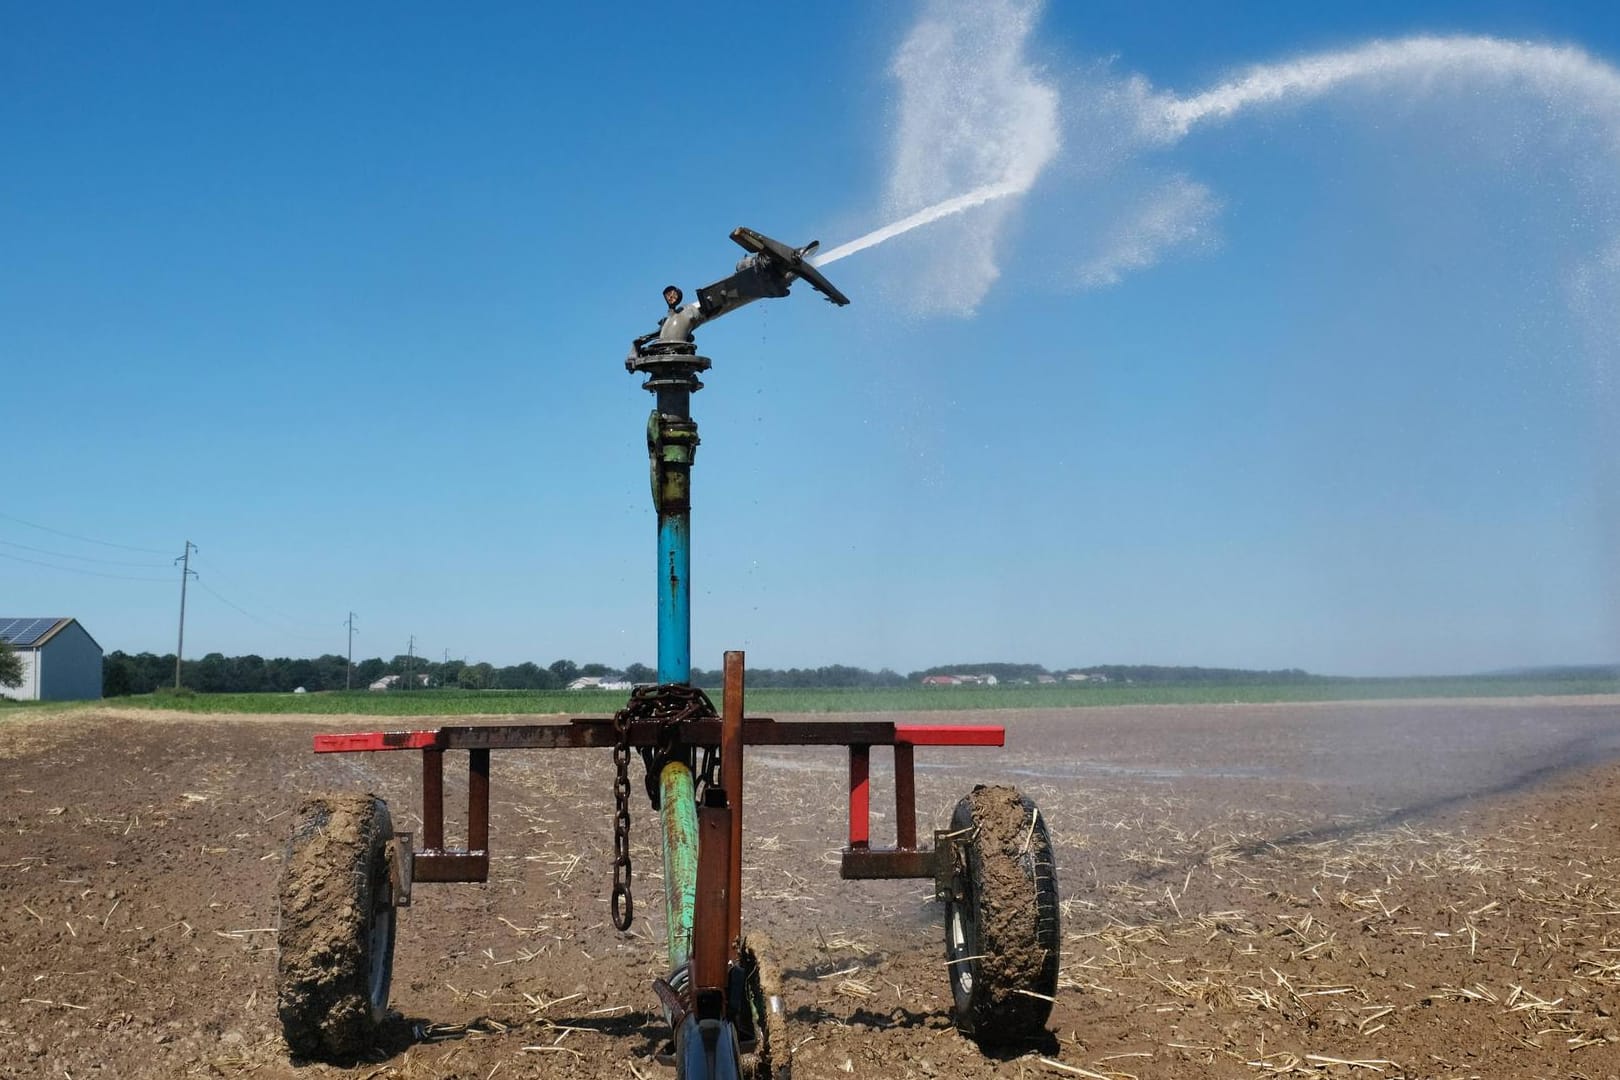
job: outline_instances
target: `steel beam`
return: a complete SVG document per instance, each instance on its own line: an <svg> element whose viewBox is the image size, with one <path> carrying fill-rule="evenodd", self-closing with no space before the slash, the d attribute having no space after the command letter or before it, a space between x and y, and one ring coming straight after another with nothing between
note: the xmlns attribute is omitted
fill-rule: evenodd
<svg viewBox="0 0 1620 1080"><path fill-rule="evenodd" d="M937 853L931 850L847 849L842 852L840 872L842 878L852 880L915 878L934 878Z"/></svg>
<svg viewBox="0 0 1620 1080"><path fill-rule="evenodd" d="M610 717L584 717L551 724L500 724L445 727L428 731L325 734L313 738L316 753L373 751L411 749L548 749L612 747L615 741ZM770 718L744 718L742 724L744 745L811 746L864 745L959 746L1004 746L1004 727L984 725L921 725L874 721L780 721ZM721 738L720 723L714 719L679 724L677 734L679 741L690 746L718 746ZM631 746L658 746L666 733L655 723L633 723L630 728Z"/></svg>
<svg viewBox="0 0 1620 1080"><path fill-rule="evenodd" d="M489 856L487 851L449 851L424 849L415 852L413 857L412 878L414 882L452 883L457 882L484 882L488 880Z"/></svg>

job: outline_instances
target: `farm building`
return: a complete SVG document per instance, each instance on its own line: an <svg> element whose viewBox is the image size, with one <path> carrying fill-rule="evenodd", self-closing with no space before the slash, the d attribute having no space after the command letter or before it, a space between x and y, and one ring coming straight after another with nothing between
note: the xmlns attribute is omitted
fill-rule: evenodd
<svg viewBox="0 0 1620 1080"><path fill-rule="evenodd" d="M74 618L0 618L0 638L15 648L22 662L23 683L19 688L0 687L0 696L21 700L84 700L102 698L102 648Z"/></svg>

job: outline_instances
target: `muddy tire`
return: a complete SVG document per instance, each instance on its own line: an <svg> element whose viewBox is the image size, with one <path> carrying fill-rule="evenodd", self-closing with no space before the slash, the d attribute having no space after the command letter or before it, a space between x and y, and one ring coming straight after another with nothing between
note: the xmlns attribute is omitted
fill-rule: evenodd
<svg viewBox="0 0 1620 1080"><path fill-rule="evenodd" d="M1045 1028L1057 987L1060 941L1058 897L1052 845L1045 821L1033 803L1010 786L980 786L957 804L951 822L955 874L945 913L946 956L958 1030L983 1045L1007 1044L1040 1034Z"/></svg>
<svg viewBox="0 0 1620 1080"><path fill-rule="evenodd" d="M300 806L285 859L279 890L280 918L278 936L277 1006L287 1044L295 1057L326 1060L351 1058L371 1045L387 1013L395 931L389 872L389 847L393 839L390 815L383 800L370 795L311 797Z"/></svg>

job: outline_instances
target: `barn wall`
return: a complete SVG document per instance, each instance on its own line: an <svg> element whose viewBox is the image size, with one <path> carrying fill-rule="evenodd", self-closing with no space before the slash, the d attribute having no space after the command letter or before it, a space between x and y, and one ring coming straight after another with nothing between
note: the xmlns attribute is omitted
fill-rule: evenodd
<svg viewBox="0 0 1620 1080"><path fill-rule="evenodd" d="M0 696L16 700L36 700L39 694L37 655L32 649L17 649L16 653L22 661L23 682L19 688L0 687Z"/></svg>
<svg viewBox="0 0 1620 1080"><path fill-rule="evenodd" d="M102 650L77 622L73 622L49 639L40 650L39 698L43 700L99 700L102 696Z"/></svg>

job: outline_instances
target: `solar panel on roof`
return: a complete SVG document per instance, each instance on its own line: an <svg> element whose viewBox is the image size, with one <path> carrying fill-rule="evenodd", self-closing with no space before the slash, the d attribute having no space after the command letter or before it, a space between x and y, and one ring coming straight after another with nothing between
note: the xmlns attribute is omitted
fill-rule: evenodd
<svg viewBox="0 0 1620 1080"><path fill-rule="evenodd" d="M0 639L18 647L28 647L33 645L61 620L58 618L13 618L0 620Z"/></svg>

